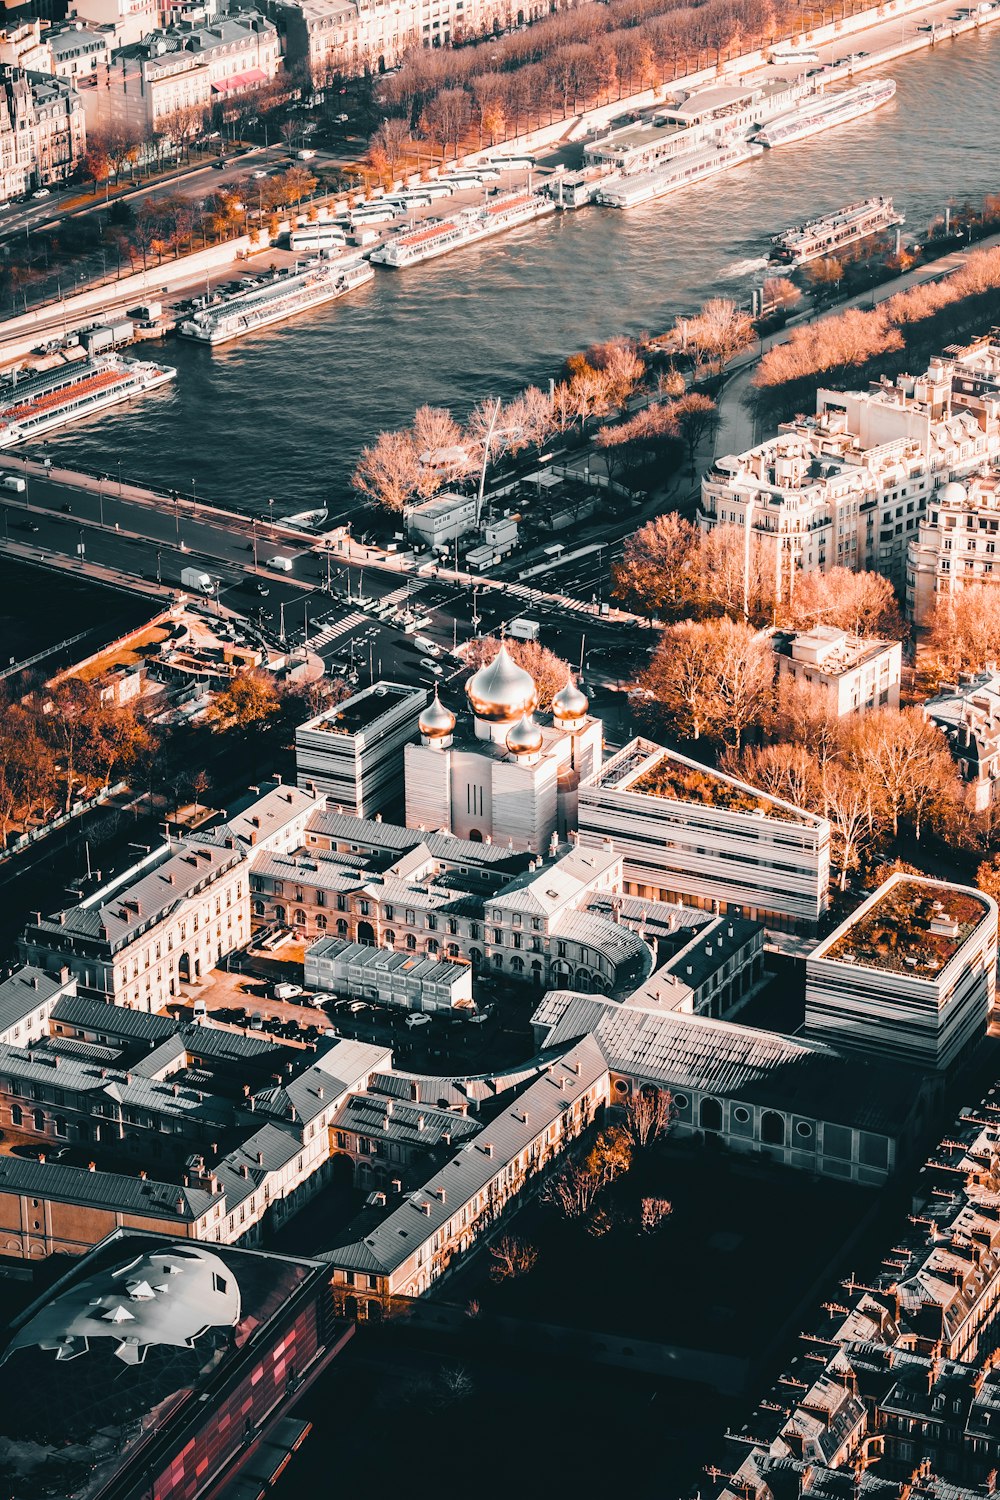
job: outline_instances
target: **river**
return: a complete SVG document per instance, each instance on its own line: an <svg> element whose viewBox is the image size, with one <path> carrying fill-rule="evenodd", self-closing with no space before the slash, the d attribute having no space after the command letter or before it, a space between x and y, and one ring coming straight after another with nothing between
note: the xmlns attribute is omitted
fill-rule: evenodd
<svg viewBox="0 0 1000 1500"><path fill-rule="evenodd" d="M994 128L1000 80L1000 27L894 62L898 91L891 105L843 128L770 154L693 189L625 212L594 207L549 218L492 242L402 273L380 270L375 281L348 298L217 352L178 340L164 345L163 358L178 369L177 383L135 404L50 436L39 445L62 461L115 472L120 458L124 475L214 501L265 510L272 496L276 514L326 504L334 515L355 507L347 483L361 445L379 430L404 424L421 402L448 406L461 417L486 393L505 395L556 373L566 353L617 333L660 332L711 294L745 295L771 233L867 194L889 192L917 230L946 205L1000 189Z"/></svg>

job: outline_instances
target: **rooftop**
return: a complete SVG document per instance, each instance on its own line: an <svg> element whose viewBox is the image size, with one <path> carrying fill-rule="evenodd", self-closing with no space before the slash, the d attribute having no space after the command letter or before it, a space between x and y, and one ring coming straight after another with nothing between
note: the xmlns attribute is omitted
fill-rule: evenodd
<svg viewBox="0 0 1000 1500"><path fill-rule="evenodd" d="M631 793L694 806L707 806L748 817L763 818L815 827L821 825L823 820L771 795L758 791L745 783L648 741L637 738L610 760L598 774L594 783L608 790Z"/></svg>
<svg viewBox="0 0 1000 1500"><path fill-rule="evenodd" d="M994 909L988 897L973 889L917 877L898 875L891 877L809 957L925 979L941 972Z"/></svg>
<svg viewBox="0 0 1000 1500"><path fill-rule="evenodd" d="M301 725L298 732L327 733L346 737L369 730L383 717L403 701L410 699L415 712L424 706L427 700L426 690L420 688L391 682L379 681L372 686L348 698L334 708L323 713Z"/></svg>
<svg viewBox="0 0 1000 1500"><path fill-rule="evenodd" d="M38 968L26 964L8 978L0 983L0 1035L17 1024L25 1017L65 990L75 988L75 979L53 976Z"/></svg>
<svg viewBox="0 0 1000 1500"><path fill-rule="evenodd" d="M792 632L776 631L771 638L772 648L777 655L813 667L825 676L836 677L878 659L886 653L899 648L899 642L881 639L860 637L830 626L818 626L806 632Z"/></svg>

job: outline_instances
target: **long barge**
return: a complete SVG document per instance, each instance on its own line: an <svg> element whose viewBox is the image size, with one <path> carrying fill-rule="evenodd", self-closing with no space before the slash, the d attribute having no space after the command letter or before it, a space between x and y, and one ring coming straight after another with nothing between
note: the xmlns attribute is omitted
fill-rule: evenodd
<svg viewBox="0 0 1000 1500"><path fill-rule="evenodd" d="M626 208L660 198L680 189L692 185L718 173L747 162L763 154L762 146L746 140L736 140L723 146L687 153L654 170L616 178L598 190L595 201L610 207Z"/></svg>
<svg viewBox="0 0 1000 1500"><path fill-rule="evenodd" d="M372 252L370 258L373 263L396 269L407 268L494 236L554 212L556 205L552 200L537 193L520 192L496 197L477 207L439 221L429 221L422 226L395 236Z"/></svg>
<svg viewBox="0 0 1000 1500"><path fill-rule="evenodd" d="M256 287L221 298L196 311L178 326L179 335L215 346L230 342L297 314L334 300L372 280L375 274L366 262L360 259L345 261L316 259L288 273L276 272Z"/></svg>
<svg viewBox="0 0 1000 1500"><path fill-rule="evenodd" d="M175 369L150 361L130 360L111 353L93 356L81 362L17 380L6 379L0 387L0 448L7 448L155 389L177 378Z"/></svg>
<svg viewBox="0 0 1000 1500"><path fill-rule="evenodd" d="M791 113L785 114L770 122L754 136L754 140L764 146L772 149L793 143L861 117L890 102L896 91L895 80L888 79L867 81L842 91L821 96Z"/></svg>
<svg viewBox="0 0 1000 1500"><path fill-rule="evenodd" d="M771 262L794 268L821 257L841 250L850 244L904 223L905 216L895 209L891 197L877 196L858 201L836 212L790 229L772 238L770 256Z"/></svg>

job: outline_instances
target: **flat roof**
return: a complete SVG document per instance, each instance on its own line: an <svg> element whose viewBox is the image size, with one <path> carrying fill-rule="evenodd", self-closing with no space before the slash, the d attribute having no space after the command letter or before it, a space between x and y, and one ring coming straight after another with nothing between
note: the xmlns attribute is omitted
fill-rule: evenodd
<svg viewBox="0 0 1000 1500"><path fill-rule="evenodd" d="M824 819L718 771L652 742L637 738L624 747L585 785L688 805L713 807L728 813L816 827L822 826Z"/></svg>
<svg viewBox="0 0 1000 1500"><path fill-rule="evenodd" d="M422 688L390 682L380 681L345 700L334 708L300 726L300 730L346 736L356 734L371 728L393 707L401 701L413 697L415 707L422 707L426 701L426 693Z"/></svg>
<svg viewBox="0 0 1000 1500"><path fill-rule="evenodd" d="M896 874L883 884L810 955L808 961L819 959L851 966L913 976L924 980L942 972L984 920L996 912L994 904L984 892L924 877Z"/></svg>

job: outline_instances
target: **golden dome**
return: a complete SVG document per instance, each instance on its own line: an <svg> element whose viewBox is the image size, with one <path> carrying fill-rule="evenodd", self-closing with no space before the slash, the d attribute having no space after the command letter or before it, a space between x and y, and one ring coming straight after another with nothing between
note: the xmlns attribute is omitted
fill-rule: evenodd
<svg viewBox="0 0 1000 1500"><path fill-rule="evenodd" d="M588 698L575 683L570 672L564 687L552 699L552 709L554 717L567 720L581 718L587 713L589 706Z"/></svg>
<svg viewBox="0 0 1000 1500"><path fill-rule="evenodd" d="M473 712L478 719L494 722L512 722L533 711L537 702L537 690L533 678L510 658L505 645L501 644L496 656L473 675L466 684L466 694Z"/></svg>
<svg viewBox="0 0 1000 1500"><path fill-rule="evenodd" d="M425 737L431 739L443 738L453 733L456 723L456 715L441 702L436 688L434 696L430 704L425 707L419 716L418 725L421 734Z"/></svg>
<svg viewBox="0 0 1000 1500"><path fill-rule="evenodd" d="M536 753L542 748L543 738L541 728L528 714L524 714L520 719L509 731L506 737L506 748L514 755Z"/></svg>

